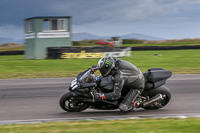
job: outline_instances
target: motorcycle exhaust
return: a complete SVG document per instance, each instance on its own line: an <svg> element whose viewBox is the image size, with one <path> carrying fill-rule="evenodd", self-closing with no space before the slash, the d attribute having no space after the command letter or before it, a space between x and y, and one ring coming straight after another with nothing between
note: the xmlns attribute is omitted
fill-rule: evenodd
<svg viewBox="0 0 200 133"><path fill-rule="evenodd" d="M143 103L143 107L146 107L156 102L161 101L167 96L163 95L159 94L160 95L157 95L151 98L150 100Z"/></svg>

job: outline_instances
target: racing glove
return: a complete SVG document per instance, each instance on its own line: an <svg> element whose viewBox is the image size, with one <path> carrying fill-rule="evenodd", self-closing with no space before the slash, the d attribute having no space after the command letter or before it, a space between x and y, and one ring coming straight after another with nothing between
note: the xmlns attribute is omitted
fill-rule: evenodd
<svg viewBox="0 0 200 133"><path fill-rule="evenodd" d="M96 65L92 65L91 69L91 73L92 73L96 72L97 68L97 66Z"/></svg>

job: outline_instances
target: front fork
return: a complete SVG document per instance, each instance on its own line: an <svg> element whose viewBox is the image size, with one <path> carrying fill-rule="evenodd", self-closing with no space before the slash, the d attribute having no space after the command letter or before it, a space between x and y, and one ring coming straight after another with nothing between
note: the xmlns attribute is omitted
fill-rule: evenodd
<svg viewBox="0 0 200 133"><path fill-rule="evenodd" d="M85 93L76 91L70 91L72 96L74 97L78 97L76 98L81 100L82 98L83 100L88 99L86 100L92 99L92 102L96 102L95 101L94 95L97 93L97 89L96 91L95 87L93 87L89 89L88 87L87 93L85 90Z"/></svg>

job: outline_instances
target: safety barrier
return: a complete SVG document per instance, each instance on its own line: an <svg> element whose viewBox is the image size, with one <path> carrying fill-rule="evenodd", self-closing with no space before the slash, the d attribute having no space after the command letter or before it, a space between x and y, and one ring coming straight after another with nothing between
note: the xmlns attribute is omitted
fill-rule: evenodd
<svg viewBox="0 0 200 133"><path fill-rule="evenodd" d="M23 55L24 53L24 51L22 50L20 51L4 51L0 52L0 55Z"/></svg>
<svg viewBox="0 0 200 133"><path fill-rule="evenodd" d="M48 51L48 58L51 59L59 59L76 58L100 58L105 56L118 57L124 57L131 56L131 48L129 47L108 47L104 46L106 47L49 47L47 51Z"/></svg>
<svg viewBox="0 0 200 133"><path fill-rule="evenodd" d="M151 50L177 50L192 49L200 49L200 45L195 45L193 46L148 46L136 47L132 47L131 51L132 49L132 51L136 51Z"/></svg>
<svg viewBox="0 0 200 133"><path fill-rule="evenodd" d="M193 46L149 46L135 47L131 47L130 51L136 51L153 50L176 50L193 49L200 49L200 45L195 45ZM98 49L100 49L104 52L108 54L109 52L105 50L109 50L108 49L104 49L104 47L93 47L89 50L91 51L85 51L85 47L70 47L66 48L65 46L65 53L82 53L83 56L83 53L98 53ZM48 57L51 58L60 58L62 50L59 48L54 47L53 50L48 49ZM24 51L2 51L4 52L0 52L0 55L23 55L24 53ZM109 54L115 54L115 55L119 54L119 52L109 49L110 52L113 52ZM70 56L74 56L71 54L64 54L63 57ZM115 47L116 49L114 50L120 49L120 47ZM112 46L111 48L113 48ZM66 50L67 49L69 50ZM103 51L104 50L106 51ZM75 52L72 52L73 51Z"/></svg>

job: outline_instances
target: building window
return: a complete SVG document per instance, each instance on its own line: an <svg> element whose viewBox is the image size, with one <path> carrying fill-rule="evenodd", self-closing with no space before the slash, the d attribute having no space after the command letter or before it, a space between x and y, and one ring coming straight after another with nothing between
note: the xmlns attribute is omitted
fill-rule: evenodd
<svg viewBox="0 0 200 133"><path fill-rule="evenodd" d="M58 24L57 20L52 20L51 23L51 30L58 30Z"/></svg>
<svg viewBox="0 0 200 133"><path fill-rule="evenodd" d="M28 32L32 32L32 20L27 20L26 31Z"/></svg>
<svg viewBox="0 0 200 133"><path fill-rule="evenodd" d="M67 19L45 19L43 22L43 30L46 31L52 31L50 30L56 31L54 30L63 31L67 31L68 30L67 27Z"/></svg>
<svg viewBox="0 0 200 133"><path fill-rule="evenodd" d="M50 21L46 20L44 20L43 25L43 30L46 30L44 31L49 30L50 30Z"/></svg>
<svg viewBox="0 0 200 133"><path fill-rule="evenodd" d="M59 19L58 22L58 30L67 30L67 23L66 19Z"/></svg>

